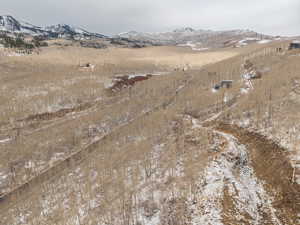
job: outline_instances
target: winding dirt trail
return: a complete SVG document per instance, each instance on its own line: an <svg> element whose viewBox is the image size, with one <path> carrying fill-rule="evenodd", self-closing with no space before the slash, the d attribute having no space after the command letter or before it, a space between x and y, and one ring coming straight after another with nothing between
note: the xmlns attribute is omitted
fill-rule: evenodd
<svg viewBox="0 0 300 225"><path fill-rule="evenodd" d="M242 144L246 147L254 171L257 178L263 182L264 189L273 196L273 200L272 204L280 221L284 224L295 224L299 223L300 201L300 185L293 181L293 177L294 169L290 161L288 151L271 140L261 135L233 125L225 124L218 124L215 128L216 131L234 137Z"/></svg>
<svg viewBox="0 0 300 225"><path fill-rule="evenodd" d="M283 224L294 225L300 222L299 214L300 210L300 185L293 181L293 172L294 170L288 157L287 150L263 136L233 125L216 122L216 119L221 116L222 112L220 112L203 121L201 121L195 118L191 118L193 128L208 130L222 137L226 141L226 146L222 151L217 153L205 170L204 175L200 183L206 184L201 192L199 198L202 199L200 208L205 210L196 211L193 215L195 224L256 224L254 225L267 224L279 225Z"/></svg>

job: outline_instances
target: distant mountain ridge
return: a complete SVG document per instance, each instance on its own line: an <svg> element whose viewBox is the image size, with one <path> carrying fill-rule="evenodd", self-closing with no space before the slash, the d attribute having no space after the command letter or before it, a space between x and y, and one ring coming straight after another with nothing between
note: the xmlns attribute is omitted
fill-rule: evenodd
<svg viewBox="0 0 300 225"><path fill-rule="evenodd" d="M237 30L217 31L197 29L186 27L179 28L172 31L151 33L147 32L130 31L109 37L102 34L90 32L82 28L65 24L59 24L42 27L18 20L9 15L0 16L0 32L9 33L13 35L20 34L34 36L42 36L46 39L60 38L73 40L88 41L92 40L93 41L98 40L107 41L102 46L94 43L83 43L82 46L89 47L96 47L107 46L107 42L112 45L127 46L136 48L148 46L166 45L177 46L183 46L190 47L195 50L199 50L211 48L230 47L240 47L253 42L258 42L261 40L273 40L272 36L265 35L249 30Z"/></svg>
<svg viewBox="0 0 300 225"><path fill-rule="evenodd" d="M198 30L188 27L185 27L171 31L157 33L146 33L134 31L127 32L116 35L116 37L120 37L142 41L150 41L156 44L161 45L185 45L189 46L192 45L196 45L203 48L206 47L226 47L227 44L232 43L238 43L244 40L250 40L250 39L259 41L265 39L272 39L273 37L268 35L260 34L256 32L248 30L233 30L223 31L201 30L203 29Z"/></svg>

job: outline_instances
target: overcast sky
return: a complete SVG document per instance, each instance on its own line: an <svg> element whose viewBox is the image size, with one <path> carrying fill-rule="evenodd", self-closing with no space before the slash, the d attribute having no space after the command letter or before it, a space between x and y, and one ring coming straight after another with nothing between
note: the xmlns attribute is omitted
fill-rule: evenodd
<svg viewBox="0 0 300 225"><path fill-rule="evenodd" d="M47 25L59 23L65 23L80 26L88 30L105 34L114 34L130 30L155 32L156 31L163 31L186 26L192 27L196 29L211 29L215 30L236 29L250 29L267 34L290 35L300 35L300 0L1 0L0 14L4 15L8 14L36 25Z"/></svg>

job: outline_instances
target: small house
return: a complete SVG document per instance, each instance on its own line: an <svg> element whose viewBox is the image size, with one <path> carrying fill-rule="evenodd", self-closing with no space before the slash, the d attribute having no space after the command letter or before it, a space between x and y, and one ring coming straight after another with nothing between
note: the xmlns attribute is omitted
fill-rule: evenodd
<svg viewBox="0 0 300 225"><path fill-rule="evenodd" d="M221 81L221 87L224 88L224 87L227 88L231 88L232 86L233 81L231 80L225 80Z"/></svg>
<svg viewBox="0 0 300 225"><path fill-rule="evenodd" d="M223 80L219 83L214 85L213 89L216 91L222 88L226 88L228 89L232 87L233 81L231 80Z"/></svg>
<svg viewBox="0 0 300 225"><path fill-rule="evenodd" d="M290 43L289 48L289 50L296 49L300 49L300 41L292 41L294 42Z"/></svg>

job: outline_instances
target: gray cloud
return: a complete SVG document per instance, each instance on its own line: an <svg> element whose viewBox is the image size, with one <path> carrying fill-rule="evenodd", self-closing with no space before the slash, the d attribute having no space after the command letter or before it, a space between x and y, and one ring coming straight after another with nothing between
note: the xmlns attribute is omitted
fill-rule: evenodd
<svg viewBox="0 0 300 225"><path fill-rule="evenodd" d="M148 31L161 31L185 26L189 26L200 29L212 29L216 30L233 29L250 29L269 34L292 35L300 35L300 0L183 0L86 0L28 0L24 1L16 0L5 0L1 4L0 14L9 14L37 25L45 25L59 23L65 23L77 25L96 32L107 34L113 34L129 30Z"/></svg>

